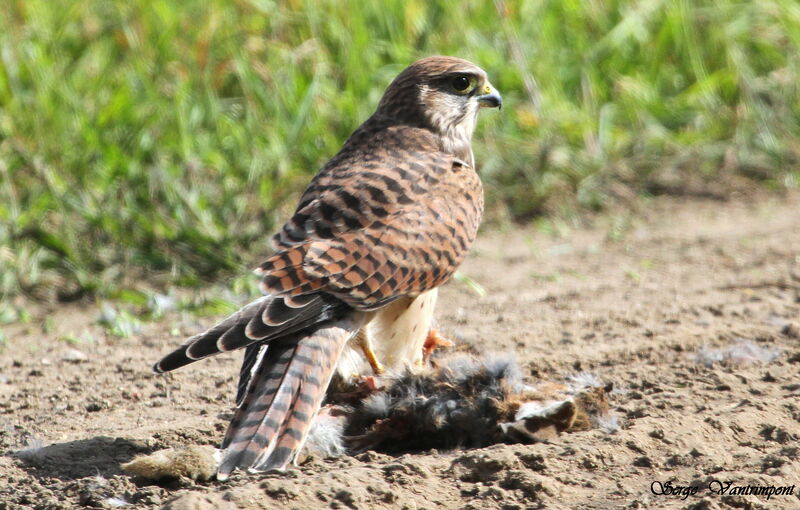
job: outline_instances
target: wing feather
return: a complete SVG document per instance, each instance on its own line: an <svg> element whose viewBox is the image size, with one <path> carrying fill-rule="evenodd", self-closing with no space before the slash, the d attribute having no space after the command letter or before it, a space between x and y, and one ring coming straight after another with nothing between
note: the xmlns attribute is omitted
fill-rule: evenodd
<svg viewBox="0 0 800 510"><path fill-rule="evenodd" d="M281 250L259 267L263 274L262 289L270 293L297 297L311 292L322 291L333 295L357 309L372 310L404 295L415 295L436 287L449 279L468 251L476 235L483 208L483 197L480 181L474 169L462 161L437 149L422 151L418 148L426 144L414 144L396 147L368 160L354 156L345 164L340 161L318 174L305 194L295 215L272 241Z"/></svg>

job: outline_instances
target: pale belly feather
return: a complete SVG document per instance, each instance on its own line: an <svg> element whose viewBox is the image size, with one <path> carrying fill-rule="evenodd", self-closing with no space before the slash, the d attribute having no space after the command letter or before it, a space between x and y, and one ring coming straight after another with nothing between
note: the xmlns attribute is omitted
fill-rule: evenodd
<svg viewBox="0 0 800 510"><path fill-rule="evenodd" d="M432 324L438 289L433 289L414 298L402 298L375 312L373 317L365 327L363 332L377 358L384 366L389 373L397 373L408 367L413 367L422 363L423 347ZM371 369L365 358L361 349L355 340L351 340L345 348L336 370L347 380L355 374L372 375Z"/></svg>

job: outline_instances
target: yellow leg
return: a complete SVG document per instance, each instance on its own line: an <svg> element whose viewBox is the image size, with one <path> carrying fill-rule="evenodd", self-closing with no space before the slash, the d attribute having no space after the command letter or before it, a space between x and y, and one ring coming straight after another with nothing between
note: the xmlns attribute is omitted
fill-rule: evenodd
<svg viewBox="0 0 800 510"><path fill-rule="evenodd" d="M385 373L385 368L377 358L373 350L369 339L366 333L365 329L361 329L357 335L356 341L357 343L371 367L375 375L380 375Z"/></svg>

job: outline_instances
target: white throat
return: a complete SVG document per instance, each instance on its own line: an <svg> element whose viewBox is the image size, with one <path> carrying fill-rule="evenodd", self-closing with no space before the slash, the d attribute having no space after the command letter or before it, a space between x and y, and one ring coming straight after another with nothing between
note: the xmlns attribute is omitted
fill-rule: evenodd
<svg viewBox="0 0 800 510"><path fill-rule="evenodd" d="M476 125L479 106L475 100L464 97L447 100L424 85L420 91L420 100L425 106L423 110L431 127L440 134L442 143L442 150L461 158L467 158L467 163L474 166L471 148L471 141Z"/></svg>

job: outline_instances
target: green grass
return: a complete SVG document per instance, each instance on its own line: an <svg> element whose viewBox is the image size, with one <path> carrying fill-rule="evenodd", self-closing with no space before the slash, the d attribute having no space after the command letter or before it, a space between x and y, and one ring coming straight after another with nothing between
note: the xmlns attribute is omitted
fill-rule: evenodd
<svg viewBox="0 0 800 510"><path fill-rule="evenodd" d="M346 2L242 0L7 0L0 12L0 294L69 299L90 293L109 294L143 280L159 285L185 285L241 270L266 252L268 236L288 213L307 180L373 109L389 80L413 59L432 54L453 54L479 62L505 97L506 109L483 115L475 145L486 186L490 217L524 219L563 208L601 208L613 200L619 185L639 193L679 189L686 180L714 181L745 174L774 187L796 186L800 153L800 8L794 0L714 1L590 1L582 0L429 2L417 0Z"/></svg>

